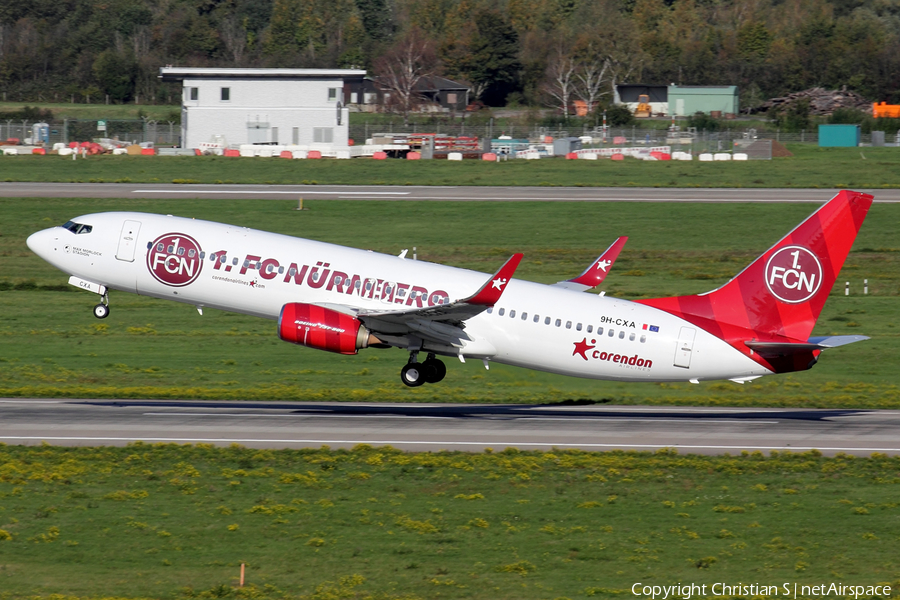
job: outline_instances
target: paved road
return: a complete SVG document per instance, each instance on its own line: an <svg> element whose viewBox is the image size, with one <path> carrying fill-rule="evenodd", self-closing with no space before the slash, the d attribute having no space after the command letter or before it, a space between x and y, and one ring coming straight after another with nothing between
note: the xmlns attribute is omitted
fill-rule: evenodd
<svg viewBox="0 0 900 600"><path fill-rule="evenodd" d="M687 408L679 407L471 405L322 403L257 403L1 399L0 404L0 441L8 444L123 445L131 441L228 444L235 443L261 448L333 447L346 449L356 444L390 445L406 450L477 450L513 446L522 449L577 448L586 450L678 448L681 453L721 454L725 452L818 449L827 454L844 452L865 456L875 451L900 455L900 411Z"/></svg>
<svg viewBox="0 0 900 600"><path fill-rule="evenodd" d="M197 198L220 199L320 199L470 201L575 201L722 202L825 202L835 194L837 190L817 189L745 189L619 188L552 187L383 186L221 185L53 183L0 182L0 197L67 197L90 198ZM900 202L900 189L883 190L859 190L875 194L876 202Z"/></svg>

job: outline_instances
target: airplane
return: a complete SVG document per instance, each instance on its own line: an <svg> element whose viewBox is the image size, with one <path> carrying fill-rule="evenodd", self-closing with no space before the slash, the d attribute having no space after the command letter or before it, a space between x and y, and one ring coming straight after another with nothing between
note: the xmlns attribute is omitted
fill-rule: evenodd
<svg viewBox="0 0 900 600"><path fill-rule="evenodd" d="M583 378L648 382L726 380L741 383L766 375L806 370L815 365L822 350L868 339L864 336L809 337L873 201L873 196L844 189L723 286L702 294L630 301L586 292L602 282L628 238L620 238L579 276L550 286L512 278L523 256L514 253L493 275L407 258L406 251L394 256L214 222L135 212L92 213L30 235L26 245L40 257L71 276L68 283L101 296L93 315L105 319L109 314L109 289L194 304L200 313L208 307L276 320L279 338L295 344L351 356L366 348L400 347L410 355L400 374L403 383L411 387L442 381L448 370L438 356L494 362Z"/></svg>

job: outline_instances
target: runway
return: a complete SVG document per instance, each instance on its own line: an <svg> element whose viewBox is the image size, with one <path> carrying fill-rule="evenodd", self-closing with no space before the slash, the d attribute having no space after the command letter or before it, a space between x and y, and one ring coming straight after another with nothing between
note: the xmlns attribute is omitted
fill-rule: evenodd
<svg viewBox="0 0 900 600"><path fill-rule="evenodd" d="M776 450L800 452L816 448L828 456L841 452L865 456L875 452L900 455L900 411L836 409L832 410L799 410L795 409L616 406L379 404L345 403L288 403L171 401L0 399L0 443L33 445L44 443L73 446L124 445L131 442L239 444L256 448L352 447L357 444L390 445L406 451L480 451L489 447L499 451L507 447L534 450L562 449L655 451L661 448L676 448L680 453L715 454Z"/></svg>
<svg viewBox="0 0 900 600"><path fill-rule="evenodd" d="M425 201L572 201L595 202L813 202L823 203L835 195L838 190L826 189L710 188L632 188L465 186L348 186L306 185L242 185L69 183L3 182L0 186L0 197L98 198L147 199L161 198L250 199L297 199ZM885 189L871 190L859 189L875 196L875 203L900 203L900 189Z"/></svg>

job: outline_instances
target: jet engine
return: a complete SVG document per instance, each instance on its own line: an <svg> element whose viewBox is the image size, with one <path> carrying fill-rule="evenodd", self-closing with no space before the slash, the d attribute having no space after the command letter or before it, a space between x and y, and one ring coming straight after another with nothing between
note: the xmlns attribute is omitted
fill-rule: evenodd
<svg viewBox="0 0 900 600"><path fill-rule="evenodd" d="M302 303L288 303L282 307L278 322L278 332L281 340L313 348L348 355L357 354L358 349L365 348L372 344L381 343L358 319L352 316L320 306Z"/></svg>

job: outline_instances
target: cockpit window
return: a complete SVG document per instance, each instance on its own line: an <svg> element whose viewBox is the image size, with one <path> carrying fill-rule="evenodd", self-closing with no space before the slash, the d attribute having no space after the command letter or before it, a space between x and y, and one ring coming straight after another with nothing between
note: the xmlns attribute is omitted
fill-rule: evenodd
<svg viewBox="0 0 900 600"><path fill-rule="evenodd" d="M92 226L89 225L76 223L72 221L67 221L62 227L70 231L75 234L89 234L92 230Z"/></svg>

